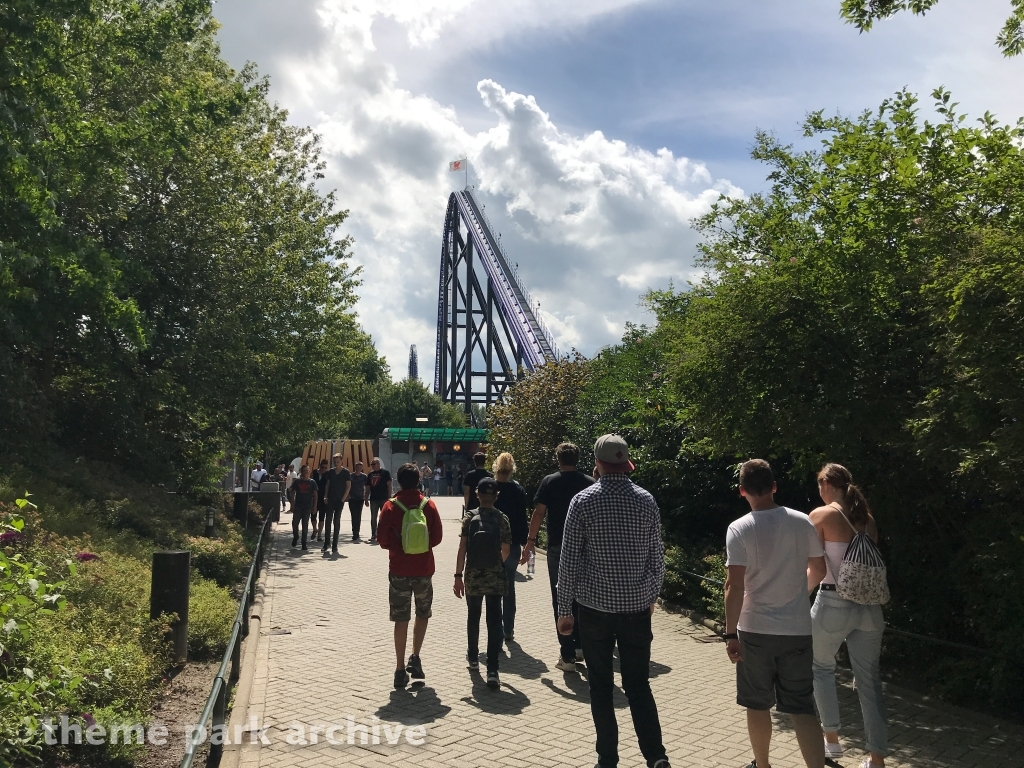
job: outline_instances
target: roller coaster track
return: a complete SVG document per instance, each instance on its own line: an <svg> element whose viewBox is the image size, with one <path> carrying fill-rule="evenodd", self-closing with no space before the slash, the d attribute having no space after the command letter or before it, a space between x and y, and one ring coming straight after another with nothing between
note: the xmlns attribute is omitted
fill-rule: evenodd
<svg viewBox="0 0 1024 768"><path fill-rule="evenodd" d="M439 286L437 340L434 389L445 401L461 405L470 414L472 404L492 404L526 371L533 370L546 363L558 360L559 354L550 332L539 315L539 306L531 298L473 192L467 188L450 196L445 220Z"/></svg>

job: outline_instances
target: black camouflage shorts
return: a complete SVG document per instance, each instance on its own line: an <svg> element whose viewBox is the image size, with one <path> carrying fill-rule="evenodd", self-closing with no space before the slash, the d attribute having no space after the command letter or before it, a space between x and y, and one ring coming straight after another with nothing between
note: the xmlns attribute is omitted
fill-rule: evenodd
<svg viewBox="0 0 1024 768"><path fill-rule="evenodd" d="M431 610L432 600L432 577L428 576L411 577L389 574L390 587L389 592L390 620L394 622L408 622L411 617L411 610L413 598L415 598L416 614L417 618L430 618L432 614Z"/></svg>

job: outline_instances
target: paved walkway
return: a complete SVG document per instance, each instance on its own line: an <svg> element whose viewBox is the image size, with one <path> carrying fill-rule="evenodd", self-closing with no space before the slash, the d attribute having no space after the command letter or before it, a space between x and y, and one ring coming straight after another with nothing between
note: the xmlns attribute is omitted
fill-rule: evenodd
<svg viewBox="0 0 1024 768"><path fill-rule="evenodd" d="M305 552L290 549L290 515L277 528L269 565L256 675L248 710L267 731L268 744L246 745L240 754L243 768L402 765L521 768L529 766L592 766L595 758L584 665L576 675L554 670L557 653L545 563L539 554L536 579L526 580L520 567L516 637L501 663L501 690L489 690L478 673L470 673L464 664L466 606L451 593L460 517L459 501L439 498L446 536L438 550L433 613L422 654L426 683L395 692L392 626L388 619L387 552L371 545L344 543L337 558L321 557L318 546ZM674 766L744 766L751 761L742 710L734 704L734 673L722 646L707 629L660 609L655 613L651 671L668 753ZM890 690L892 756L887 765L954 768L1020 766L1024 747L1024 729ZM848 684L841 690L847 754L838 764L856 767L862 758L863 739L855 693ZM786 718L777 718L772 754L773 768L797 768L803 764ZM644 766L635 742L625 697L617 690L621 766ZM422 745L408 743L406 729L419 725L426 731ZM306 744L288 744L295 723L303 725ZM320 726L316 743L310 743L309 725ZM370 731L368 744L361 744L360 724ZM337 744L327 742L324 730L337 725L331 735Z"/></svg>

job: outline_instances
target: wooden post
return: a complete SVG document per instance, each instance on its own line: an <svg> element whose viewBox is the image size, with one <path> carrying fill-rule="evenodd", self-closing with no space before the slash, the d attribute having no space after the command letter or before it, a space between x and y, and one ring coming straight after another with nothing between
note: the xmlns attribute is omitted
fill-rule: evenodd
<svg viewBox="0 0 1024 768"><path fill-rule="evenodd" d="M174 662L181 664L187 660L188 616L189 600L190 552L187 550L154 551L153 558L151 594L151 619L157 618L162 614L177 614L177 620L172 624L171 632Z"/></svg>

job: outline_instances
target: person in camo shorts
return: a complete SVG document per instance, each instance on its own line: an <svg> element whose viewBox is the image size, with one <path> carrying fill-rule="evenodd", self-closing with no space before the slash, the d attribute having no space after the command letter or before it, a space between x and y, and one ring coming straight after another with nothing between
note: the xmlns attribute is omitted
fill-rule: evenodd
<svg viewBox="0 0 1024 768"><path fill-rule="evenodd" d="M427 522L430 550L420 554L405 554L402 545L402 525L405 513L394 501L399 501L409 510L419 507L424 498L418 487L421 479L419 470L414 462L400 466L397 476L401 490L383 506L377 529L378 544L389 551L389 594L390 618L394 625L394 638L397 663L394 680L394 687L401 690L408 684L410 677L417 680L425 678L420 659L420 653L431 612L432 596L432 576L435 570L433 551L442 541L442 524L435 503L428 499L423 509ZM408 629L413 601L415 601L416 616L413 635L413 648L407 664L405 658Z"/></svg>

